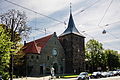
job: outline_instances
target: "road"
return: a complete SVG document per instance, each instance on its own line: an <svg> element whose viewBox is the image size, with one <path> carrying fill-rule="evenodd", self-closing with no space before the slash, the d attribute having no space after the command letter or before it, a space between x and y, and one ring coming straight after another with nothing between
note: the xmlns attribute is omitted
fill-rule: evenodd
<svg viewBox="0 0 120 80"><path fill-rule="evenodd" d="M50 77L48 76L46 77L39 77L41 78L35 77L30 77L24 78L12 79L15 80L50 80ZM114 77L103 78L97 79L88 79L91 80L120 80L120 76L116 76ZM59 79L51 79L54 80L77 80L77 78L69 78L65 79L61 78Z"/></svg>
<svg viewBox="0 0 120 80"><path fill-rule="evenodd" d="M96 79L89 79L92 80L120 80L120 76L115 76L113 77L104 78Z"/></svg>

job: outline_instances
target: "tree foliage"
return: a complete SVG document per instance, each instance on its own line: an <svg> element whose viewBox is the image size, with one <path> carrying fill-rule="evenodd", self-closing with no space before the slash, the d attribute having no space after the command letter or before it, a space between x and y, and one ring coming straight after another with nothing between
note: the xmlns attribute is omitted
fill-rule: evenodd
<svg viewBox="0 0 120 80"><path fill-rule="evenodd" d="M120 59L119 61L120 57L120 53L119 55L118 52L113 50L108 49L103 52L107 55L106 57L107 61L107 65L105 66L107 66L109 70L113 70L119 68L120 68Z"/></svg>
<svg viewBox="0 0 120 80"><path fill-rule="evenodd" d="M17 76L15 77L20 76L25 76L26 74L26 56L24 52L23 51L23 47L22 46L24 45L21 45L21 49L17 52L18 53L14 55L14 66L15 64L14 68L15 72L13 73Z"/></svg>
<svg viewBox="0 0 120 80"><path fill-rule="evenodd" d="M10 36L9 38L7 31L6 33L4 29L3 30L4 25L0 25L0 76L1 74L4 80L8 80L9 75L8 77L9 67L10 55L10 51L12 51L11 46L13 46L13 44L10 40Z"/></svg>
<svg viewBox="0 0 120 80"><path fill-rule="evenodd" d="M1 15L0 14L0 18L1 24L2 24L6 25L6 29L9 33L11 35L8 35L12 37L13 35L12 36L12 31L14 32L14 36L17 38L14 38L14 41L19 41L19 38L15 36L27 36L28 32L29 34L30 28L31 27L28 27L26 23L27 19L26 14L25 16L25 12L23 12L23 13L18 10L17 10L11 9L13 10L9 10L8 12Z"/></svg>
<svg viewBox="0 0 120 80"><path fill-rule="evenodd" d="M0 16L0 20L1 24L4 24L5 25L4 30L5 28L5 32L9 33L7 35L9 36L10 40L10 41L14 43L14 46L11 46L11 48L16 50L17 49L18 50L20 46L19 47L19 43L18 45L19 41L21 41L21 39L23 36L27 36L28 35L30 31L30 27L28 27L26 23L27 21L26 20L27 18L24 12L23 13L18 10L17 10L11 9L13 10L9 10L8 12L1 15ZM13 57L12 56L14 55L11 55L11 57L10 62L11 60L10 65L10 73L12 76L12 63ZM17 53L17 51L12 51L12 53Z"/></svg>
<svg viewBox="0 0 120 80"><path fill-rule="evenodd" d="M89 61L92 71L97 70L98 67L102 67L101 64L102 66L104 62L103 57L104 57L103 54L103 50L102 43L100 43L97 41L93 39L91 40L89 40L86 45L86 49L87 51L86 55L88 56Z"/></svg>
<svg viewBox="0 0 120 80"><path fill-rule="evenodd" d="M87 65L90 65L88 66L89 68L89 69L91 72L101 70L105 71L106 70L113 70L119 68L120 68L120 54L118 54L118 52L113 50L107 49L109 50L105 50L103 47L102 43L100 43L97 41L93 39L89 40L86 44L86 59L88 59Z"/></svg>

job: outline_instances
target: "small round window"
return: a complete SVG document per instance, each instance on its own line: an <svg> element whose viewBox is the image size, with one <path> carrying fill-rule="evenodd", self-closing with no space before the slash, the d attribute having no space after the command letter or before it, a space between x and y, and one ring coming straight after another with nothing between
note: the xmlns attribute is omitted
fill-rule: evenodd
<svg viewBox="0 0 120 80"><path fill-rule="evenodd" d="M56 56L58 54L57 49L53 48L55 49L52 49L52 55Z"/></svg>

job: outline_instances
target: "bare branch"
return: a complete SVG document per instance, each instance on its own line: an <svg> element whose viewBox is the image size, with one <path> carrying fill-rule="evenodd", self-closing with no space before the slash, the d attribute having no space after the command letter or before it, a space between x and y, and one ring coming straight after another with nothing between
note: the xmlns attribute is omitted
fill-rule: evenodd
<svg viewBox="0 0 120 80"><path fill-rule="evenodd" d="M26 27L26 22L27 16L26 18L25 12L22 12L22 13L18 10L17 10L11 9L13 10L9 10L6 14L5 12L2 16L1 14L0 17L1 23L6 25L7 27L7 29L12 29L13 27L14 32L16 32L20 34L21 35L24 33L29 33L30 29L27 25Z"/></svg>

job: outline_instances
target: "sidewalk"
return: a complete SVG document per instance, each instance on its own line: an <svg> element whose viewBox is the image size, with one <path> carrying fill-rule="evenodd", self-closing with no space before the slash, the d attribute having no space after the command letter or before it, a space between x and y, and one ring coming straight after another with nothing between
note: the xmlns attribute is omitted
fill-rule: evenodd
<svg viewBox="0 0 120 80"><path fill-rule="evenodd" d="M14 79L12 80L76 80L76 78L65 78L67 79L61 78L57 78L51 79L51 76L47 76L43 77L29 77L25 78L27 77Z"/></svg>
<svg viewBox="0 0 120 80"><path fill-rule="evenodd" d="M47 76L43 77L27 77L14 79L12 80L50 80L51 76Z"/></svg>

